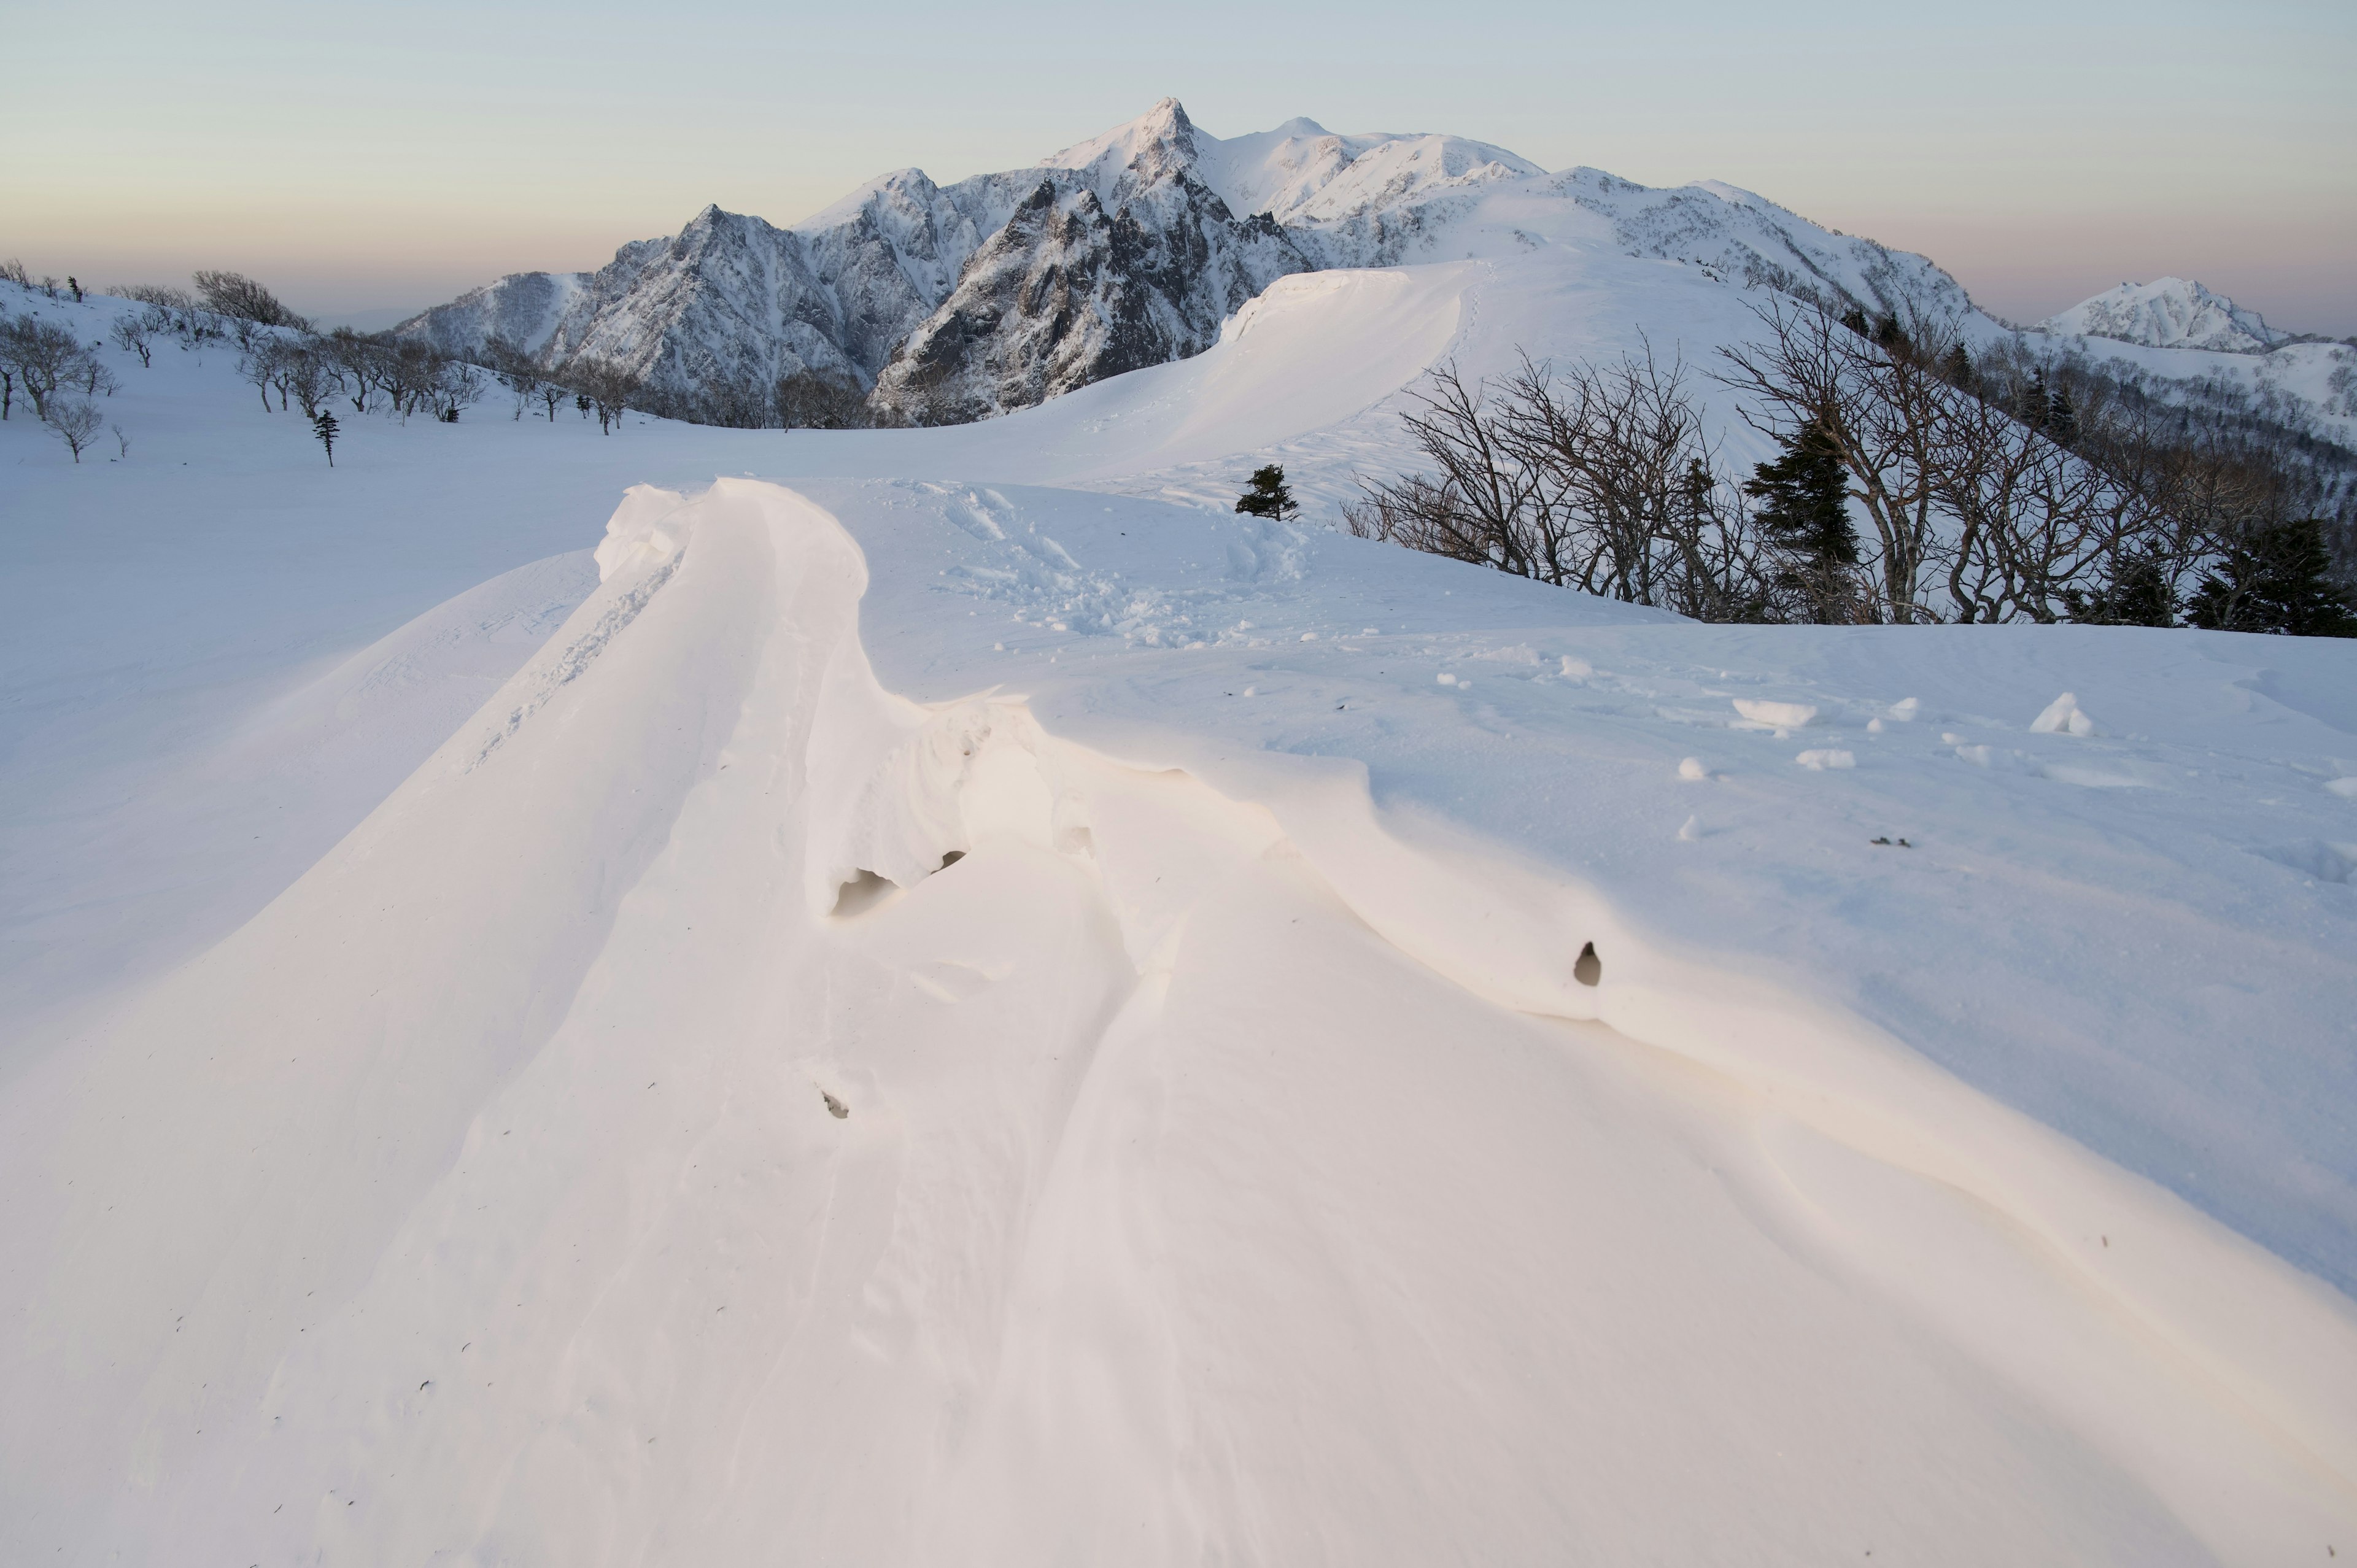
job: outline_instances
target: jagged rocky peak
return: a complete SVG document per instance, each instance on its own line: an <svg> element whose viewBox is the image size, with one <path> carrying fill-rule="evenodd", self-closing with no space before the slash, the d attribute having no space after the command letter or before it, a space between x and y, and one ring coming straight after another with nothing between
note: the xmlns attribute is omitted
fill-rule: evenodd
<svg viewBox="0 0 2357 1568"><path fill-rule="evenodd" d="M1216 342L1222 322L1276 278L1318 264L1286 231L1267 217L1244 218L1200 176L1207 144L1175 99L1165 99L1144 116L1045 160L1020 204L969 260L950 295L909 338L877 381L873 401L888 415L922 423L963 422L1025 407L1110 375L1191 356Z"/></svg>
<svg viewBox="0 0 2357 1568"><path fill-rule="evenodd" d="M1125 179L1141 186L1196 170L1202 139L1178 99L1167 96L1140 116L1092 139L1050 155L1040 163L1043 168L1080 171L1091 176L1102 200Z"/></svg>
<svg viewBox="0 0 2357 1568"><path fill-rule="evenodd" d="M2125 282L2042 322L2036 328L2046 333L2100 337L2149 347L2198 349L2226 352L2262 353L2291 338L2292 335L2268 327L2261 316L2191 280L2165 276L2147 285Z"/></svg>

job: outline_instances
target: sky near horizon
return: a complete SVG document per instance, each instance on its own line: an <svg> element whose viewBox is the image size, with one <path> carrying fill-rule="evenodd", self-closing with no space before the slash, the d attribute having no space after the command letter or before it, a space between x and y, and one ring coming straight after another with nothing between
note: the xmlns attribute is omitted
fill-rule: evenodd
<svg viewBox="0 0 2357 1568"><path fill-rule="evenodd" d="M225 265L265 279L299 307L331 317L419 308L510 271L593 269L627 241L673 232L707 202L788 223L820 209L876 174L913 164L941 180L1028 165L1177 95L1204 131L1232 136L1305 114L1334 131L1444 131L1504 145L1552 169L1586 163L1652 186L1725 179L1834 227L1932 256L1996 314L2031 321L2126 279L2190 275L2293 330L2357 334L2357 5L2000 3L1933 10L1852 4L1768 7L1696 0L1670 18L1631 17L1629 7L1517 0L1455 7L1211 1L1178 9L1021 2L988 8L912 0L887 10L702 0L663 5L436 1L363 8L262 0L72 6L5 0L0 35L16 67L0 107L0 256L102 285Z"/></svg>

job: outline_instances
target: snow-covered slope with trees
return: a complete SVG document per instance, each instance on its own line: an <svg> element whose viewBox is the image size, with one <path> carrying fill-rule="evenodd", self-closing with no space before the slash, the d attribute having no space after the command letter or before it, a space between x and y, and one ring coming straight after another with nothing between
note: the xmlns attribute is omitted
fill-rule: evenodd
<svg viewBox="0 0 2357 1568"><path fill-rule="evenodd" d="M743 431L471 408L458 424L350 417L331 469L297 415L264 411L221 342L106 355L129 452L68 453L22 416L0 424L0 489L14 532L0 654L0 1555L12 1561L914 1563L1602 1561L2325 1562L2357 1536L2357 1116L2346 1017L2357 983L2357 644L2108 627L1707 627L1229 508L1245 471L1281 459L1316 506L1405 461L1396 413L1427 369L1735 342L1751 321L1733 251L1631 254L1653 196L1598 190L1590 206L1517 174L1442 190L1450 243L1405 264L1277 277L1191 358L1110 378L982 424L898 431ZM10 297L91 342L126 307ZM1808 237L1825 276L1869 287L1873 253ZM1773 209L1727 220L1780 267Z"/></svg>

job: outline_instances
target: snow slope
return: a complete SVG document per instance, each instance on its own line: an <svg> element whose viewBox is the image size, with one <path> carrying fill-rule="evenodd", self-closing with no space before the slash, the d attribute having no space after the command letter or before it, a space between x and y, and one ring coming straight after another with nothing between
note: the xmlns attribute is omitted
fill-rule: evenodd
<svg viewBox="0 0 2357 1568"><path fill-rule="evenodd" d="M2278 1561L2357 1540L2357 1207L2347 1000L2357 992L2357 670L2347 644L2098 628L1707 628L1336 536L1177 505L1272 452L1325 485L1397 451L1389 409L1433 360L1618 348L1639 324L1741 310L1701 269L1533 229L1525 255L1281 280L1204 352L977 427L822 435L511 421L481 408L457 427L353 421L335 467L214 361L120 366L130 458L80 467L21 421L0 424L11 615L0 629L6 958L0 1104L0 1554L29 1561Z"/></svg>

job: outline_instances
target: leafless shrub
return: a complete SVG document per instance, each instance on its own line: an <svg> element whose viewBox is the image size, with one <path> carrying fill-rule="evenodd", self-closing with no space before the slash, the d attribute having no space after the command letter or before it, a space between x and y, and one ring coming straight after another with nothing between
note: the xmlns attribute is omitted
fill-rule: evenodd
<svg viewBox="0 0 2357 1568"><path fill-rule="evenodd" d="M97 406L83 397L66 394L53 397L48 403L42 419L68 446L75 463L79 463L81 454L91 443L105 422Z"/></svg>
<svg viewBox="0 0 2357 1568"><path fill-rule="evenodd" d="M623 414L639 388L639 379L620 366L606 360L578 359L566 367L565 378L579 395L588 399L603 434L620 427Z"/></svg>
<svg viewBox="0 0 2357 1568"><path fill-rule="evenodd" d="M1434 372L1405 423L1432 471L1363 486L1363 499L1344 510L1350 532L1552 584L1715 620L1759 620L1781 614L1773 578L1743 497L1719 472L1716 446L1705 436L1682 360L1663 364L1649 350L1614 363L1576 365L1559 373L1528 361L1495 386L1469 386L1453 366Z"/></svg>
<svg viewBox="0 0 2357 1568"><path fill-rule="evenodd" d="M266 326L311 330L312 322L285 306L268 288L253 279L230 271L198 271L193 279L204 307L221 317Z"/></svg>
<svg viewBox="0 0 2357 1568"><path fill-rule="evenodd" d="M110 339L120 349L137 355L144 368L151 367L155 328L150 324L146 312L117 317L110 331Z"/></svg>
<svg viewBox="0 0 2357 1568"><path fill-rule="evenodd" d="M863 390L852 378L807 370L779 378L771 399L778 425L784 428L836 429L864 428L873 424Z"/></svg>

